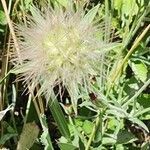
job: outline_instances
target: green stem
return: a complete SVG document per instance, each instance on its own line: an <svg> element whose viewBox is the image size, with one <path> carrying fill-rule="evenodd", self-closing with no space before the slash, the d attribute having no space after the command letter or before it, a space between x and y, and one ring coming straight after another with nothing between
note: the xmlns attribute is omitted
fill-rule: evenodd
<svg viewBox="0 0 150 150"><path fill-rule="evenodd" d="M100 116L98 114L98 117L96 119L95 126L94 126L91 134L86 147L85 150L89 150L90 148L90 146L94 137L95 137L96 132L99 126L100 120Z"/></svg>
<svg viewBox="0 0 150 150"><path fill-rule="evenodd" d="M111 81L112 83L113 84L116 79L119 75L122 70L122 69L124 65L127 61L128 59L132 54L137 47L140 43L140 42L149 30L150 29L150 25L148 25L142 33L137 39L127 54L123 60L121 64L117 70Z"/></svg>

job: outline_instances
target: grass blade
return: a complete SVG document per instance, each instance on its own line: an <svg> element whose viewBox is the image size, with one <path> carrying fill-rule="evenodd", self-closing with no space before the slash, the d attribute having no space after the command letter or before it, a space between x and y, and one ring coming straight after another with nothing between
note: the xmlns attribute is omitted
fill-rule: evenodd
<svg viewBox="0 0 150 150"><path fill-rule="evenodd" d="M49 102L49 107L54 118L54 119L56 122L58 126L59 130L62 135L63 136L68 139L70 139L70 134L67 124L67 122L60 106L56 98L55 100L54 100L51 102Z"/></svg>

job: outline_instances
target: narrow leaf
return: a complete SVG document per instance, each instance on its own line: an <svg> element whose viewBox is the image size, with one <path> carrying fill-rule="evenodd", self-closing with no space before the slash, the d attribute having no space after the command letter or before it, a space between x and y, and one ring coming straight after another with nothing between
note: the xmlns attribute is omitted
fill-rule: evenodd
<svg viewBox="0 0 150 150"><path fill-rule="evenodd" d="M83 21L87 23L88 24L90 24L94 19L98 11L100 5L98 3L98 5L92 8L84 17Z"/></svg>
<svg viewBox="0 0 150 150"><path fill-rule="evenodd" d="M49 102L49 107L54 118L54 119L56 122L58 126L60 133L61 131L62 136L63 136L68 139L70 139L70 133L68 127L67 122L60 106L57 100L55 99L51 102Z"/></svg>
<svg viewBox="0 0 150 150"><path fill-rule="evenodd" d="M137 118L129 118L129 120L133 122L134 123L135 123L144 129L149 133L149 129L147 127L142 121Z"/></svg>

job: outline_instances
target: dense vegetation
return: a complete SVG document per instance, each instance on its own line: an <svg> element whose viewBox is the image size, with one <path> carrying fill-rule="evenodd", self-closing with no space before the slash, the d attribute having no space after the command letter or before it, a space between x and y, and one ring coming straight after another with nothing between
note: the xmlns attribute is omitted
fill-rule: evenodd
<svg viewBox="0 0 150 150"><path fill-rule="evenodd" d="M150 150L150 48L150 0L102 0L104 1L89 0L1 0L0 7L0 111L0 149L21 150L31 149L32 150L52 150L56 149L67 150L145 150Z"/></svg>

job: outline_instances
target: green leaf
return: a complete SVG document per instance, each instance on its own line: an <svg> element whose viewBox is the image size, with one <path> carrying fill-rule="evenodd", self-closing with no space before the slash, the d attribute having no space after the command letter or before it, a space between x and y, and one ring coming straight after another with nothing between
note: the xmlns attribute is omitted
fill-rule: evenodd
<svg viewBox="0 0 150 150"><path fill-rule="evenodd" d="M0 137L0 145L4 145L6 142L12 138L16 139L14 138L18 136L18 135L17 131L9 125L10 124L4 121L2 122L1 122L3 127L5 130L5 134L4 135Z"/></svg>
<svg viewBox="0 0 150 150"><path fill-rule="evenodd" d="M61 150L78 150L78 148L71 144L67 143L58 143L59 146Z"/></svg>
<svg viewBox="0 0 150 150"><path fill-rule="evenodd" d="M123 114L123 113L116 110L110 110L112 109L106 111L107 114L111 114L116 117L120 118L124 118L128 115Z"/></svg>
<svg viewBox="0 0 150 150"><path fill-rule="evenodd" d="M10 133L12 134L9 133L4 135L0 138L0 145L4 145L6 141L7 141L13 137L17 136L19 134L15 133Z"/></svg>
<svg viewBox="0 0 150 150"><path fill-rule="evenodd" d="M58 99L55 99L51 102L49 102L49 107L54 118L54 119L56 122L58 126L59 130L62 135L63 136L68 139L70 139L70 134L69 129L67 123L67 122L61 108L57 100Z"/></svg>
<svg viewBox="0 0 150 150"><path fill-rule="evenodd" d="M150 94L142 94L138 99L138 103L145 108L146 108L150 107Z"/></svg>
<svg viewBox="0 0 150 150"><path fill-rule="evenodd" d="M68 143L68 141L65 137L61 136L59 139L59 143Z"/></svg>
<svg viewBox="0 0 150 150"><path fill-rule="evenodd" d="M120 106L115 106L110 104L109 107L111 109L107 110L108 115L110 112L110 114L114 114L114 116L115 116L123 118L128 116L128 114L125 109Z"/></svg>
<svg viewBox="0 0 150 150"><path fill-rule="evenodd" d="M131 15L132 15L132 16L137 14L138 10L138 7L136 3L136 0L123 0L122 6L121 11L122 9L122 15L123 19L125 16L124 15L128 16Z"/></svg>
<svg viewBox="0 0 150 150"><path fill-rule="evenodd" d="M113 1L114 3L114 8L119 11L120 11L122 7L122 2L124 1L120 0L115 0Z"/></svg>
<svg viewBox="0 0 150 150"><path fill-rule="evenodd" d="M112 145L116 143L116 139L115 139L111 137L103 137L102 141L103 145Z"/></svg>
<svg viewBox="0 0 150 150"><path fill-rule="evenodd" d="M141 107L142 108L138 110L134 115L135 117L139 117L140 115L140 120L142 116L142 119L150 119L150 94L143 94L139 97L138 98L138 103L139 103Z"/></svg>
<svg viewBox="0 0 150 150"><path fill-rule="evenodd" d="M6 17L4 12L1 10L0 11L0 24L2 25L6 25L7 23Z"/></svg>
<svg viewBox="0 0 150 150"><path fill-rule="evenodd" d="M124 145L122 144L116 144L116 150L125 150Z"/></svg>
<svg viewBox="0 0 150 150"><path fill-rule="evenodd" d="M94 126L93 123L87 120L85 122L84 120L83 126L84 127L82 127L84 132L88 135L91 134L92 130Z"/></svg>
<svg viewBox="0 0 150 150"><path fill-rule="evenodd" d="M50 135L48 131L48 129L46 121L46 117L43 115L39 116L41 117L40 120L42 126L43 132L40 139L41 139L41 141L44 146L44 150L54 150L54 148L53 148L51 140Z"/></svg>
<svg viewBox="0 0 150 150"><path fill-rule="evenodd" d="M90 24L94 19L98 11L100 5L98 3L98 5L94 7L84 16L83 21L87 23L88 24Z"/></svg>
<svg viewBox="0 0 150 150"><path fill-rule="evenodd" d="M102 136L103 132L103 115L101 112L99 115L99 119L98 117L96 120L95 126L96 124L95 128L96 126L95 136L93 142L96 143L100 142L102 139L103 134Z"/></svg>
<svg viewBox="0 0 150 150"><path fill-rule="evenodd" d="M74 119L75 124L78 128L79 125L80 127L83 126L83 121L81 119L75 118L77 119Z"/></svg>
<svg viewBox="0 0 150 150"><path fill-rule="evenodd" d="M144 142L141 146L141 150L148 150L150 147L149 142Z"/></svg>
<svg viewBox="0 0 150 150"><path fill-rule="evenodd" d="M148 115L146 115L143 119L145 118L145 120L148 116L149 118L149 113L147 112L150 112L150 107L146 108L142 110L137 111L134 115L136 117L137 117L145 113L148 113Z"/></svg>
<svg viewBox="0 0 150 150"><path fill-rule="evenodd" d="M114 9L118 10L119 11L120 11L122 7L122 2L124 1L120 0L122 1L118 0L115 0L113 1L114 5Z"/></svg>
<svg viewBox="0 0 150 150"><path fill-rule="evenodd" d="M39 129L37 125L33 122L34 123L29 123L25 124L25 125L21 134L20 137L17 147L17 150L23 150L30 149L34 143L36 139L37 138L39 133Z"/></svg>
<svg viewBox="0 0 150 150"><path fill-rule="evenodd" d="M113 1L114 3L114 9L116 9L117 10L120 17L121 17L122 21L125 21L127 16L131 16L129 17L136 15L138 13L138 9L139 9L137 4L136 1L137 0L115 0Z"/></svg>
<svg viewBox="0 0 150 150"><path fill-rule="evenodd" d="M68 0L57 0L58 3L65 7L67 7L68 3Z"/></svg>
<svg viewBox="0 0 150 150"><path fill-rule="evenodd" d="M26 0L24 1L25 5L25 8L28 10L30 8L32 1L33 0Z"/></svg>
<svg viewBox="0 0 150 150"><path fill-rule="evenodd" d="M149 129L147 127L142 121L137 118L128 118L129 120L138 125L144 129L149 133Z"/></svg>
<svg viewBox="0 0 150 150"><path fill-rule="evenodd" d="M118 133L117 138L117 143L120 144L126 144L132 142L136 140L135 136L130 132L129 132L126 130L122 130Z"/></svg>
<svg viewBox="0 0 150 150"><path fill-rule="evenodd" d="M116 118L110 118L112 119L108 120L108 123L107 128L112 130L116 130L115 129L118 124L118 120L114 119Z"/></svg>
<svg viewBox="0 0 150 150"><path fill-rule="evenodd" d="M131 62L130 66L131 66L132 69L135 74L135 76L143 82L145 82L147 78L148 69L146 65L144 63L140 61L134 61L136 62Z"/></svg>

